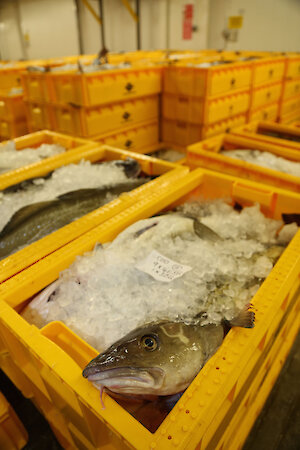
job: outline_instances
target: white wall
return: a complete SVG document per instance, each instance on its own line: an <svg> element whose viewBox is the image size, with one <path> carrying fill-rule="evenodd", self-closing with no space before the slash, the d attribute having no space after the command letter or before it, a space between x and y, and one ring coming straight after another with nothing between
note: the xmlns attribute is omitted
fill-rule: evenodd
<svg viewBox="0 0 300 450"><path fill-rule="evenodd" d="M29 59L42 58L78 54L79 50L76 26L75 6L72 0L18 0L2 0L0 3L0 20L3 24L0 36L0 50L3 58L12 59L17 59L28 56ZM25 48L25 55L22 49L20 32L18 33L17 19L18 3L19 5L21 23L20 23L23 34L28 34L29 40Z"/></svg>
<svg viewBox="0 0 300 450"><path fill-rule="evenodd" d="M79 50L74 0L0 0L0 51L3 58L10 59L18 59L24 57L31 59L77 54ZM142 49L155 49L166 48L169 42L169 48L188 49L197 49L207 47L207 32L209 0L141 0L141 43ZM127 51L136 50L136 24L131 16L120 0L103 0L106 46L111 51ZM84 52L89 54L98 52L101 47L101 35L98 23L84 5L80 4L79 10L81 23L83 48ZM182 19L184 4L194 3L194 25L198 26L198 31L194 32L191 40L182 40ZM17 3L19 3L22 33L29 35L29 43L22 49L22 43L16 20ZM99 14L99 0L89 0L95 11ZM167 36L167 16L169 12L169 40ZM135 10L135 0L130 0L131 4Z"/></svg>
<svg viewBox="0 0 300 450"><path fill-rule="evenodd" d="M224 48L224 41L221 35L222 30L226 27L228 16L244 14L244 22L243 27L239 31L238 41L233 43L229 42L226 48L229 50L259 50L263 51L267 50L282 51L300 51L300 0L210 0L208 44L209 48Z"/></svg>

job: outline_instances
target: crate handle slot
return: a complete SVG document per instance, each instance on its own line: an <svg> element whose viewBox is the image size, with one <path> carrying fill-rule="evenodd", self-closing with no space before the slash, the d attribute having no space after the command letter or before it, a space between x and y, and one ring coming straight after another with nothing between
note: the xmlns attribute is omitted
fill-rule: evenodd
<svg viewBox="0 0 300 450"><path fill-rule="evenodd" d="M130 148L132 146L133 142L131 140L127 140L125 143L126 148Z"/></svg>
<svg viewBox="0 0 300 450"><path fill-rule="evenodd" d="M131 114L129 112L125 111L122 117L126 120L128 120L130 118Z"/></svg>
<svg viewBox="0 0 300 450"><path fill-rule="evenodd" d="M229 107L229 112L232 113L233 109L233 107L235 106L231 105Z"/></svg>
<svg viewBox="0 0 300 450"><path fill-rule="evenodd" d="M125 88L128 92L132 91L132 90L134 87L134 85L130 82L128 82L125 87Z"/></svg>
<svg viewBox="0 0 300 450"><path fill-rule="evenodd" d="M269 71L269 76L272 77L274 73L274 71L275 70L271 69Z"/></svg>
<svg viewBox="0 0 300 450"><path fill-rule="evenodd" d="M233 78L231 80L231 86L234 86L236 82L236 80L237 79Z"/></svg>
<svg viewBox="0 0 300 450"><path fill-rule="evenodd" d="M263 119L267 119L268 117L268 112L264 112L263 115Z"/></svg>
<svg viewBox="0 0 300 450"><path fill-rule="evenodd" d="M266 95L266 96L268 100L271 96L271 92L269 90Z"/></svg>

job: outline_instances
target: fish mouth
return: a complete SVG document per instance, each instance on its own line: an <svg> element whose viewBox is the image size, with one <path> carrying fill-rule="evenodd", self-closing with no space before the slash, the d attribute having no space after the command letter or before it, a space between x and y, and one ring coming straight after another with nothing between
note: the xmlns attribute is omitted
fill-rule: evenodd
<svg viewBox="0 0 300 450"><path fill-rule="evenodd" d="M165 375L164 371L162 369L154 367L146 368L140 368L126 367L107 369L99 371L96 366L87 367L83 371L83 376L97 386L106 387L113 392L133 394L142 393L140 394L153 393L156 391L162 386Z"/></svg>

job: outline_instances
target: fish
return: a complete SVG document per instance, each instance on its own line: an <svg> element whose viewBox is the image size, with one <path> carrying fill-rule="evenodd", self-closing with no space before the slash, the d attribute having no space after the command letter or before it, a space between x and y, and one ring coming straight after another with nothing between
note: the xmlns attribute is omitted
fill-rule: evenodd
<svg viewBox="0 0 300 450"><path fill-rule="evenodd" d="M206 363L221 345L228 327L237 327L254 328L255 313L250 309L251 305L247 305L245 309L240 312L238 316L230 321L224 319L218 324L201 325L201 320L189 323L182 321L163 321L146 324L137 328L116 342L106 350L90 361L82 372L83 377L92 382L101 391L101 402L104 389L108 389L112 393L137 396L167 396L179 393L186 389Z"/></svg>
<svg viewBox="0 0 300 450"><path fill-rule="evenodd" d="M21 208L12 216L10 220L4 227L0 233L0 260L15 252L17 249L34 242L92 211L104 205L109 201L107 196L117 196L140 186L149 180L146 178L137 178L111 186L105 186L100 188L90 189L82 189L66 193L52 200L35 203ZM134 160L129 161L119 161L118 164L123 164L124 171L129 177L136 176L140 170L138 163Z"/></svg>

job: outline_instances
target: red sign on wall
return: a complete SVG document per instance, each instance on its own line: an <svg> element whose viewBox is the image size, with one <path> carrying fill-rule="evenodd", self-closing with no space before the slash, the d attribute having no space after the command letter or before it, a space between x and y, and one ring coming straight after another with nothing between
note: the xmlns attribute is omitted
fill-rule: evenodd
<svg viewBox="0 0 300 450"><path fill-rule="evenodd" d="M184 5L183 18L183 39L186 40L191 40L192 38L192 28L194 4L186 4Z"/></svg>

